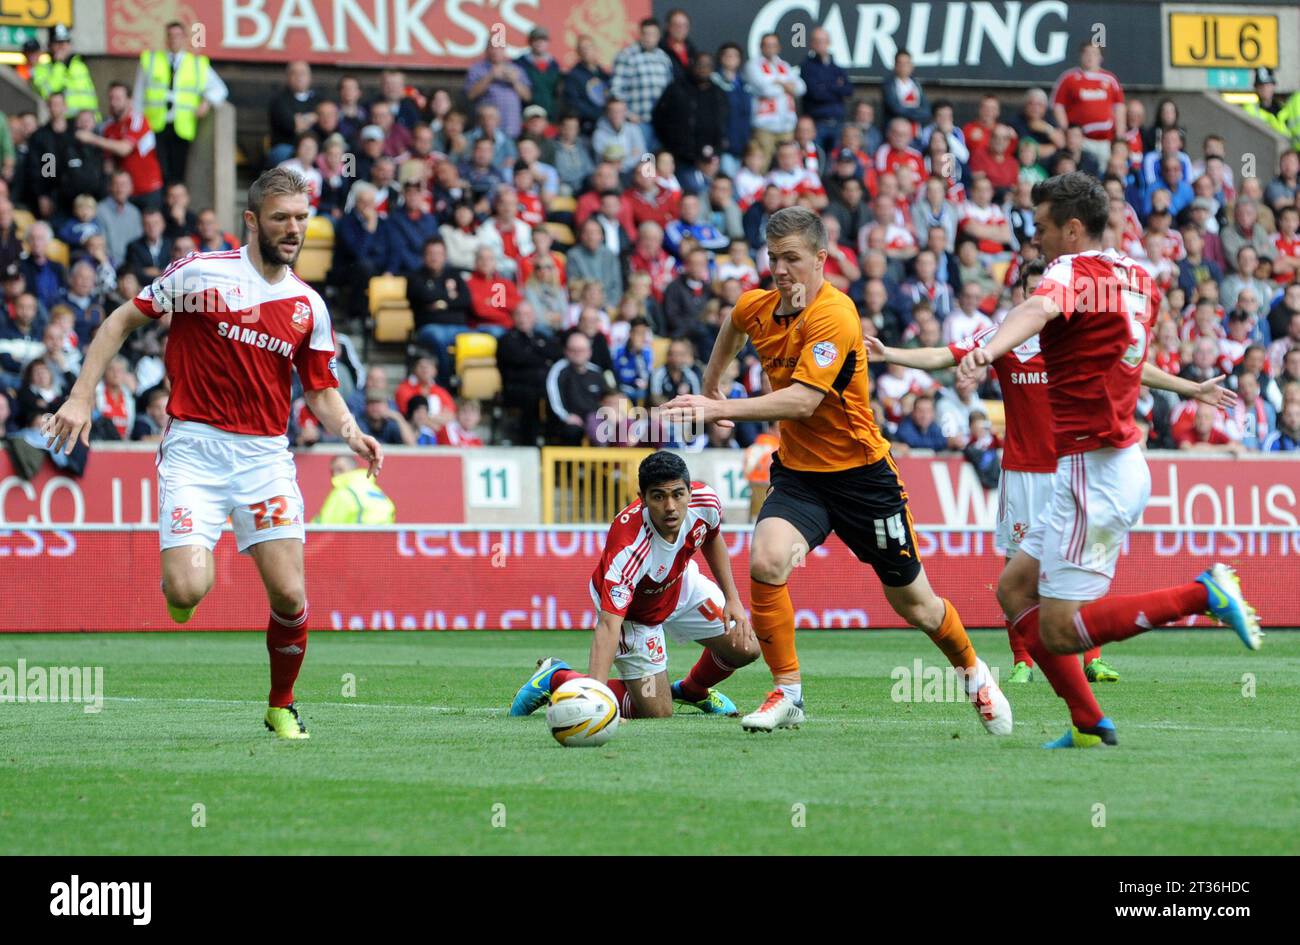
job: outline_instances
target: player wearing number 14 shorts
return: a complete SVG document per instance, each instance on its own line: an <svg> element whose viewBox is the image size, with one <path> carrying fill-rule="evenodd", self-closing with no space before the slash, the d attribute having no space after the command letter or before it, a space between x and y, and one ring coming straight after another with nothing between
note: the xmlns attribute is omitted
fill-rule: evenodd
<svg viewBox="0 0 1300 945"><path fill-rule="evenodd" d="M293 689L307 648L307 609L303 560L304 508L285 434L289 420L292 370L297 370L308 407L325 428L344 439L375 475L382 464L382 447L358 429L337 389L331 321L322 298L290 270L301 248L309 214L309 182L290 170L272 169L250 187L244 219L252 240L238 250L190 254L173 264L101 325L87 351L82 372L65 405L46 422L51 447L70 450L78 439L88 440L93 392L106 366L132 331L156 319L170 320L166 366L171 385L167 425L157 456L163 594L173 621L185 623L214 583L213 549L229 516L239 551L253 557L271 604L266 635L271 681L265 725L280 738L308 738L294 705Z"/></svg>
<svg viewBox="0 0 1300 945"><path fill-rule="evenodd" d="M1109 200L1099 182L1082 173L1053 177L1033 187L1035 240L1048 264L1041 283L1029 298L1012 309L992 336L964 356L958 371L972 377L1037 335L1046 367L1057 465L1046 513L1031 529L999 581L998 596L1004 612L1054 688L1070 708L1072 727L1048 748L1091 747L1117 744L1115 725L1100 710L1074 653L1128 638L1184 617L1207 612L1234 630L1249 649L1258 649L1262 638L1255 612L1243 597L1236 575L1225 564L1217 564L1186 584L1127 596L1106 596L1125 537L1139 519L1149 498L1151 482L1134 417L1152 323L1158 309L1159 291L1140 264L1119 252L1100 248L1109 213Z"/></svg>

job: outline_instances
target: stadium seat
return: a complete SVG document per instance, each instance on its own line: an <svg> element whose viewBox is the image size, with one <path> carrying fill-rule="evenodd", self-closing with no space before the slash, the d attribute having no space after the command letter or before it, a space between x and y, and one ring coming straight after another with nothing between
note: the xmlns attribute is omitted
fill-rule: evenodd
<svg viewBox="0 0 1300 945"><path fill-rule="evenodd" d="M316 215L309 219L304 241L304 247L322 246L332 249L334 242L334 229L331 217L324 215Z"/></svg>
<svg viewBox="0 0 1300 945"><path fill-rule="evenodd" d="M332 265L332 249L320 246L313 246L308 242L301 251L294 268L295 273L304 281L310 284L320 284L325 282Z"/></svg>
<svg viewBox="0 0 1300 945"><path fill-rule="evenodd" d="M555 196L550 202L548 209L551 214L571 214L576 211L577 203L576 199L571 196Z"/></svg>
<svg viewBox="0 0 1300 945"><path fill-rule="evenodd" d="M572 246L576 243L576 239L573 229L566 224L554 222L546 222L545 227L559 244L566 247Z"/></svg>
<svg viewBox="0 0 1300 945"><path fill-rule="evenodd" d="M378 311L387 304L406 306L406 278L402 276L379 275L372 277L369 283L368 296L369 310L372 316L377 315Z"/></svg>
<svg viewBox="0 0 1300 945"><path fill-rule="evenodd" d="M999 286L1004 285L1007 272L1010 267L1010 262L1004 261L1000 261L992 264L990 271L992 277L995 283Z"/></svg>
<svg viewBox="0 0 1300 945"><path fill-rule="evenodd" d="M490 363L476 363L466 364L458 373L460 380L460 396L464 398L485 401L492 401L502 389L502 378L493 358Z"/></svg>
<svg viewBox="0 0 1300 945"><path fill-rule="evenodd" d="M1003 435L1005 431L1005 403L1001 400L983 400L981 404L983 411L987 414L993 432L999 436Z"/></svg>
<svg viewBox="0 0 1300 945"><path fill-rule="evenodd" d="M48 249L47 255L50 260L59 263L66 268L70 265L70 249L67 244L57 239L51 239Z"/></svg>
<svg viewBox="0 0 1300 945"><path fill-rule="evenodd" d="M30 226L35 220L34 214L27 210L15 208L13 214L17 235L20 240L24 238L27 231Z"/></svg>
<svg viewBox="0 0 1300 945"><path fill-rule="evenodd" d="M652 342L652 367L657 369L665 364L671 342L671 339L664 337L655 337Z"/></svg>
<svg viewBox="0 0 1300 945"><path fill-rule="evenodd" d="M374 329L373 334L375 341L382 343L403 343L407 341L414 327L413 313L404 300L400 303L387 303L374 312Z"/></svg>
<svg viewBox="0 0 1300 945"><path fill-rule="evenodd" d="M457 375L462 374L464 366L490 363L494 368L497 345L497 340L490 334L479 332L467 332L455 337L454 356Z"/></svg>

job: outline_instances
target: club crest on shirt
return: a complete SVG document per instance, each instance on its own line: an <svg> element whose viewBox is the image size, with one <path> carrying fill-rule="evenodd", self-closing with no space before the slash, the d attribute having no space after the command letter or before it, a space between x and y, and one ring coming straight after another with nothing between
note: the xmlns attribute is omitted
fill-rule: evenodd
<svg viewBox="0 0 1300 945"><path fill-rule="evenodd" d="M291 321L294 329L300 333L305 333L310 329L311 315L311 308L309 304L300 300L295 302L294 307L294 311L291 317Z"/></svg>
<svg viewBox="0 0 1300 945"><path fill-rule="evenodd" d="M814 344L812 350L815 361L819 367L825 368L834 362L838 356L838 352L835 344L831 342L823 341Z"/></svg>

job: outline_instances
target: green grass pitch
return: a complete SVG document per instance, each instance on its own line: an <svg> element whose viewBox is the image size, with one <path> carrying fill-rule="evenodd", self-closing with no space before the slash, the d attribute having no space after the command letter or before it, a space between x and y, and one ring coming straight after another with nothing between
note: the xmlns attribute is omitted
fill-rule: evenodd
<svg viewBox="0 0 1300 945"><path fill-rule="evenodd" d="M1259 653L1248 653L1228 631L1163 631L1107 650L1124 681L1099 687L1101 702L1118 725L1121 745L1113 750L1046 752L1038 745L1066 729L1066 714L1044 681L1007 689L1016 714L1016 733L1005 740L986 736L968 704L894 702L892 669L943 660L919 632L801 632L799 641L810 719L800 731L745 735L736 721L685 712L671 719L631 721L603 749L565 750L552 741L542 718L510 719L503 709L538 656L555 654L583 667L589 638L585 633L314 633L296 696L313 736L309 742L277 743L261 725L268 673L261 633L0 636L0 666L104 666L103 712L87 715L79 704L0 704L0 852L29 854L236 854L861 853L1280 854L1300 851L1300 787L1294 766L1300 717L1300 633L1274 632ZM723 687L745 712L760 701L769 680L761 663L743 670ZM1007 677L1009 658L1003 631L973 634L980 652ZM674 670L684 673L699 649L673 644ZM355 697L342 695L345 673L356 676ZM207 826L193 826L199 803Z"/></svg>

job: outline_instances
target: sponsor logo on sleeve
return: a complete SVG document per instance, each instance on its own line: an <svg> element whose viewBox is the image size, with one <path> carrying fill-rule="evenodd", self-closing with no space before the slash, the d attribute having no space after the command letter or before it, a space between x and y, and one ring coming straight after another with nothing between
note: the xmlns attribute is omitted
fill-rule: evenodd
<svg viewBox="0 0 1300 945"><path fill-rule="evenodd" d="M814 360L819 367L825 368L834 363L838 356L838 352L835 344L831 342L823 341L814 344L812 349Z"/></svg>
<svg viewBox="0 0 1300 945"><path fill-rule="evenodd" d="M610 588L609 595L611 602L620 609L625 608L629 605L632 598L632 588L626 584L617 584Z"/></svg>

